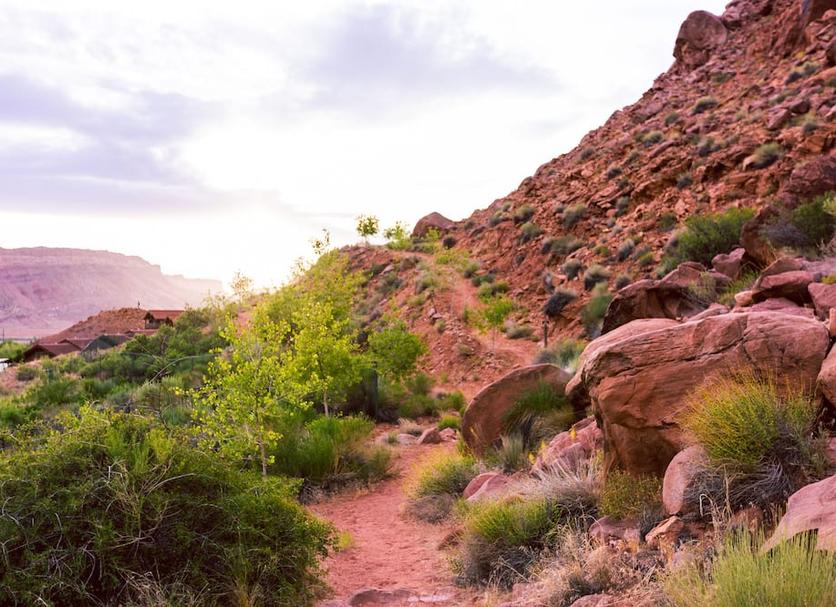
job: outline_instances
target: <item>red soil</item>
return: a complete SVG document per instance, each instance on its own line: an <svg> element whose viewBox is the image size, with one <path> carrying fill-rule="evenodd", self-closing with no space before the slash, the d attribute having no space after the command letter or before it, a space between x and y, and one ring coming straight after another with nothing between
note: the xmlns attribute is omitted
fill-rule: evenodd
<svg viewBox="0 0 836 607"><path fill-rule="evenodd" d="M445 555L439 545L452 528L448 525L432 525L408 518L403 513L406 497L404 487L416 465L439 450L453 449L453 444L410 446L398 448L398 458L395 465L397 476L358 493L343 493L311 507L317 515L332 522L339 531L350 532L354 546L330 556L326 561L327 580L338 599L346 599L359 590L374 588L385 590L409 589L416 595L439 605L475 605L475 598L470 592L453 587L453 577Z"/></svg>

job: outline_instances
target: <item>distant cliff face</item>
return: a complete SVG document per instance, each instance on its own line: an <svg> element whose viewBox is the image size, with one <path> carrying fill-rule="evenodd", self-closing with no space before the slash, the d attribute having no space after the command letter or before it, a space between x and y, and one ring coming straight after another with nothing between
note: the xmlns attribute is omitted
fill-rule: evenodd
<svg viewBox="0 0 836 607"><path fill-rule="evenodd" d="M102 251L37 247L39 248L0 249L0 329L6 336L21 337L40 336L52 333L102 310L123 307L179 309L187 305L198 306L210 295L222 292L221 281L192 279L163 274L159 266L153 265L138 257Z"/></svg>

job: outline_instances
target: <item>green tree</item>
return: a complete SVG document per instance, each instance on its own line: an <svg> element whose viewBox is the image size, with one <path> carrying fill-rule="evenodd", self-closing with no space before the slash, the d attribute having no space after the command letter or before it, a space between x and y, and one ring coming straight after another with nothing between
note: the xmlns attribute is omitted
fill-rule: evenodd
<svg viewBox="0 0 836 607"><path fill-rule="evenodd" d="M418 336L409 332L405 323L400 320L389 320L381 329L372 333L368 339L368 354L376 370L385 377L398 381L404 378L415 370L418 360L426 351L426 346Z"/></svg>
<svg viewBox="0 0 836 607"><path fill-rule="evenodd" d="M379 230L379 219L373 215L360 215L357 219L356 231L364 240L367 244L369 238L378 234Z"/></svg>
<svg viewBox="0 0 836 607"><path fill-rule="evenodd" d="M487 304L483 312L485 324L492 333L492 346L495 347L496 337L497 334L510 314L515 310L516 306L511 300L503 296L492 298Z"/></svg>

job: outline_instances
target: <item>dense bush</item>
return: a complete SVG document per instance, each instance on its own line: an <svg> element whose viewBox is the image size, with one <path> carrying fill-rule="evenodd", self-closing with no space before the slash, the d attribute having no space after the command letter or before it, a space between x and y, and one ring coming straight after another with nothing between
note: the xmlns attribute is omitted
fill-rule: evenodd
<svg viewBox="0 0 836 607"><path fill-rule="evenodd" d="M441 452L426 460L416 471L409 492L413 498L417 498L445 494L459 497L467 485L478 473L477 463L473 457L453 453Z"/></svg>
<svg viewBox="0 0 836 607"><path fill-rule="evenodd" d="M830 212L836 203L836 194L830 192L811 201L801 205L790 211L782 211L778 219L764 228L764 234L772 245L779 247L787 247L800 250L820 248L832 239L836 230L836 219Z"/></svg>
<svg viewBox="0 0 836 607"><path fill-rule="evenodd" d="M0 464L0 493L5 515L0 520L0 539L4 547L4 560L0 570L0 600L5 604L125 604L134 599L137 588L150 584L161 589L163 597L172 593L185 594L204 605L229 605L246 597L263 605L309 605L319 589L317 560L324 555L332 534L328 526L310 517L292 498L294 487L279 479L259 479L226 466L216 456L194 449L186 437L166 434L147 419L126 414L101 415L85 409L77 420L66 418L64 432L48 432L22 441L18 447L4 453Z"/></svg>
<svg viewBox="0 0 836 607"><path fill-rule="evenodd" d="M558 288L549 298L545 304L542 312L548 317L553 319L559 315L566 306L577 298L578 294L574 291L562 288Z"/></svg>
<svg viewBox="0 0 836 607"><path fill-rule="evenodd" d="M21 366L17 369L16 376L16 380L24 382L31 381L37 377L37 369L31 366Z"/></svg>
<svg viewBox="0 0 836 607"><path fill-rule="evenodd" d="M665 591L675 607L749 607L753 606L810 607L829 607L836 604L836 555L814 549L815 540L805 533L780 544L768 552L759 551L760 538L754 540L747 533L728 537L716 557L703 572L698 563L692 562L678 569L664 581Z"/></svg>
<svg viewBox="0 0 836 607"><path fill-rule="evenodd" d="M619 519L633 518L638 519L653 515L659 508L661 504L661 479L650 476L634 476L621 471L615 470L608 473L601 495L600 510L602 514Z"/></svg>
<svg viewBox="0 0 836 607"><path fill-rule="evenodd" d="M733 208L721 213L710 215L694 215L685 221L685 231L679 235L677 243L671 252L666 255L663 261L663 267L667 270L673 269L680 263L687 261L695 261L708 266L717 254L730 252L739 242L741 230L745 222L752 218L754 214L751 209L737 209Z"/></svg>

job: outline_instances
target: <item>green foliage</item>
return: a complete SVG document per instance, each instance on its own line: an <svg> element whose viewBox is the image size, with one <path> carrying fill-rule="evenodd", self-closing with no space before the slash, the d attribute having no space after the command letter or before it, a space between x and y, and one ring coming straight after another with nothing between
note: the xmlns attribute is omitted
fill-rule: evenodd
<svg viewBox="0 0 836 607"><path fill-rule="evenodd" d="M750 374L739 374L719 379L696 390L691 399L688 412L683 421L684 426L706 450L711 458L719 462L726 462L749 470L761 463L777 448L784 450L790 447L803 452L807 433L811 430L817 408L803 387L778 384L774 379L760 379Z"/></svg>
<svg viewBox="0 0 836 607"><path fill-rule="evenodd" d="M617 276L615 282L615 289L618 290L622 289L631 284L633 280L632 275L625 273Z"/></svg>
<svg viewBox="0 0 836 607"><path fill-rule="evenodd" d="M609 271L601 265L593 265L588 268L584 274L584 286L586 290L591 290L600 283L604 283L609 280L610 275Z"/></svg>
<svg viewBox="0 0 836 607"><path fill-rule="evenodd" d="M451 428L459 432L461 428L461 421L460 417L453 415L445 415L440 418L436 428L440 431L449 428Z"/></svg>
<svg viewBox="0 0 836 607"><path fill-rule="evenodd" d="M383 235L387 242L386 245L389 249L399 251L408 250L412 245L412 240L407 230L407 226L402 222L396 222L394 225L383 230Z"/></svg>
<svg viewBox="0 0 836 607"><path fill-rule="evenodd" d="M759 276L759 273L755 271L750 271L744 273L736 279L731 282L723 291L718 298L718 302L724 305L733 306L735 303L734 296L738 293L750 289Z"/></svg>
<svg viewBox="0 0 836 607"><path fill-rule="evenodd" d="M535 388L524 393L503 416L503 430L506 436L513 437L518 436L523 442L523 448L529 450L537 448L541 442L548 439L569 427L575 418L575 413L562 392L546 382L541 382Z"/></svg>
<svg viewBox="0 0 836 607"><path fill-rule="evenodd" d="M522 244L533 240L542 234L543 230L533 222L529 221L521 225L519 240Z"/></svg>
<svg viewBox="0 0 836 607"><path fill-rule="evenodd" d="M647 147L657 144L664 140L664 132L657 130L652 131L643 136L641 142Z"/></svg>
<svg viewBox="0 0 836 607"><path fill-rule="evenodd" d="M629 258L635 249L635 242L631 239L627 239L620 245L617 251L616 258L618 261L622 262Z"/></svg>
<svg viewBox="0 0 836 607"><path fill-rule="evenodd" d="M533 217L534 213L534 208L528 204L524 204L514 210L513 219L515 223L522 223L527 222Z"/></svg>
<svg viewBox="0 0 836 607"><path fill-rule="evenodd" d="M665 232L672 230L676 226L677 222L677 218L674 212L667 211L661 214L657 222L657 228L662 231Z"/></svg>
<svg viewBox="0 0 836 607"><path fill-rule="evenodd" d="M540 352L535 360L536 364L545 363L555 364L572 373L577 367L578 361L586 346L585 341L566 338L558 342L548 350L544 350Z"/></svg>
<svg viewBox="0 0 836 607"><path fill-rule="evenodd" d="M492 281L490 282L483 282L479 287L477 294L480 300L486 303L490 303L490 301L500 295L507 293L511 289L506 281Z"/></svg>
<svg viewBox="0 0 836 607"><path fill-rule="evenodd" d="M27 348L26 344L9 341L0 342L0 359L8 359L14 362L18 360L19 358Z"/></svg>
<svg viewBox="0 0 836 607"><path fill-rule="evenodd" d="M675 607L748 607L752 606L811 607L829 607L836 604L836 555L814 549L815 540L808 534L801 534L778 545L767 553L759 550L760 538L754 540L747 534L736 534L726 539L718 554L703 572L696 562L686 565L664 579L664 587L667 595Z"/></svg>
<svg viewBox="0 0 836 607"><path fill-rule="evenodd" d="M527 469L529 465L529 451L526 445L525 437L518 433L500 436L500 443L493 454L491 459L496 461L501 469L507 473L511 473Z"/></svg>
<svg viewBox="0 0 836 607"><path fill-rule="evenodd" d="M440 452L428 459L416 469L409 492L412 498L416 498L446 494L459 497L467 485L478 473L476 461L473 457L447 452Z"/></svg>
<svg viewBox="0 0 836 607"><path fill-rule="evenodd" d="M482 313L486 327L494 332L494 342L496 333L501 329L505 321L512 312L516 309L516 305L511 300L504 296L499 296L488 301Z"/></svg>
<svg viewBox="0 0 836 607"><path fill-rule="evenodd" d="M620 217L624 215L629 210L630 202L630 198L627 196L622 196L617 199L616 204L616 211L615 216Z"/></svg>
<svg viewBox="0 0 836 607"><path fill-rule="evenodd" d="M399 320L390 320L381 329L370 334L368 338L368 353L375 369L382 375L397 381L414 372L418 361L426 353L426 347L420 337L409 332L405 323Z"/></svg>
<svg viewBox="0 0 836 607"><path fill-rule="evenodd" d="M752 218L754 214L751 209L739 209L733 208L723 212L711 215L693 215L685 221L685 231L678 237L678 243L671 253L667 254L663 261L663 267L667 270L673 269L680 263L687 261L696 261L708 266L717 254L730 252L739 242L741 230L745 222Z"/></svg>
<svg viewBox="0 0 836 607"><path fill-rule="evenodd" d="M576 225L581 220L586 217L587 211L586 205L581 204L577 204L569 207L565 210L562 216L562 221L563 225L566 229L570 229Z"/></svg>
<svg viewBox="0 0 836 607"><path fill-rule="evenodd" d="M271 452L274 463L270 468L272 472L287 476L301 478L314 483L322 483L336 477L346 478L351 477L366 481L380 479L388 473L390 456L388 451L370 447L365 444L370 437L374 426L373 421L360 417L325 417L319 416L305 424L289 423L283 430L284 439L278 442Z"/></svg>
<svg viewBox="0 0 836 607"><path fill-rule="evenodd" d="M371 237L376 235L379 231L379 220L376 216L370 215L361 215L357 217L356 229L357 233L366 241Z"/></svg>
<svg viewBox="0 0 836 607"><path fill-rule="evenodd" d="M836 232L836 218L831 211L836 203L836 193L829 192L797 207L790 211L783 211L778 220L765 227L764 233L772 244L779 247L788 247L800 250L821 248L831 240Z"/></svg>
<svg viewBox="0 0 836 607"><path fill-rule="evenodd" d="M635 476L615 469L608 474L601 495L600 510L603 515L610 516L617 519L642 518L648 513L658 509L661 503L662 480L652 476Z"/></svg>
<svg viewBox="0 0 836 607"><path fill-rule="evenodd" d="M569 303L577 299L578 295L575 291L558 287L553 294L549 298L543 308L543 313L548 317L553 319L557 317Z"/></svg>
<svg viewBox="0 0 836 607"><path fill-rule="evenodd" d="M561 256L569 255L570 254L583 246L583 242L577 238L569 234L558 237L550 241L548 252L554 255Z"/></svg>
<svg viewBox="0 0 836 607"><path fill-rule="evenodd" d="M716 99L712 97L703 97L698 99L693 108L692 111L693 114L700 114L710 109L712 109L718 105L718 103Z"/></svg>
<svg viewBox="0 0 836 607"><path fill-rule="evenodd" d="M782 154L782 147L776 142L771 142L759 146L754 152L751 157L751 166L756 169L761 169L770 165L780 158Z"/></svg>
<svg viewBox="0 0 836 607"><path fill-rule="evenodd" d="M567 260L562 264L561 268L561 272L566 275L569 280L572 280L578 276L583 267L582 261L573 258Z"/></svg>
<svg viewBox="0 0 836 607"><path fill-rule="evenodd" d="M512 321L507 321L504 326L504 330L505 334L508 339L531 339L534 333L533 327L529 324L519 324Z"/></svg>
<svg viewBox="0 0 836 607"><path fill-rule="evenodd" d="M680 114L675 111L668 114L665 119L665 126L670 126L679 122L681 118Z"/></svg>
<svg viewBox="0 0 836 607"><path fill-rule="evenodd" d="M581 320L585 329L587 334L591 337L596 336L601 329L601 323L613 297L607 288L607 284L602 282L596 285L592 292L592 296L581 311Z"/></svg>
<svg viewBox="0 0 836 607"><path fill-rule="evenodd" d="M204 605L229 605L244 591L259 598L262 606L310 605L321 587L317 559L324 556L332 536L329 527L308 515L292 497L295 487L279 479L261 480L227 466L211 454L194 449L187 436L167 434L143 417L122 414L102 415L83 408L80 418L65 417L63 432L51 431L20 439L18 447L4 452L0 461L0 495L6 515L0 519L0 535L5 557L0 573L0 600L5 604L31 604L82 605L131 603L139 586L152 583L165 593L186 592Z"/></svg>

